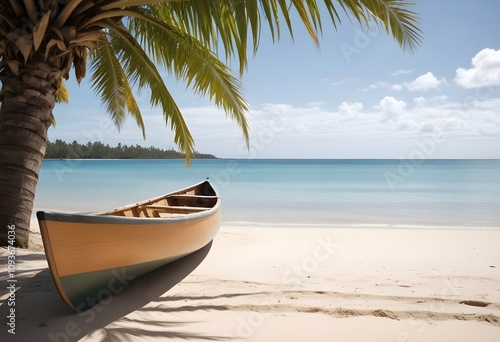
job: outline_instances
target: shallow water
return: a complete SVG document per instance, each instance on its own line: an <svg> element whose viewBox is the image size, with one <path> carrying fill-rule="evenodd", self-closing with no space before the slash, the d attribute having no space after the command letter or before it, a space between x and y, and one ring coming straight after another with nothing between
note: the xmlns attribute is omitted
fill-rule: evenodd
<svg viewBox="0 0 500 342"><path fill-rule="evenodd" d="M186 168L184 160L44 160L42 167L34 209L76 211L99 211L131 203L185 187L209 177L221 195L223 208L223 222L234 224L260 224L315 225L391 226L395 227L428 226L500 227L500 160L427 160L420 163L400 160L193 160L190 168Z"/></svg>

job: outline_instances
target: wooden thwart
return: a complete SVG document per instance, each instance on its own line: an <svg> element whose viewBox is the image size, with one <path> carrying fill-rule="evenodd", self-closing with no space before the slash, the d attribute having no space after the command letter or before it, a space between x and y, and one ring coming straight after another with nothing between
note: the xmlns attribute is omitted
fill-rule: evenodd
<svg viewBox="0 0 500 342"><path fill-rule="evenodd" d="M203 207L179 206L154 205L142 205L137 208L142 209L148 209L152 210L165 212L169 213L190 213L206 211L207 210L211 208Z"/></svg>

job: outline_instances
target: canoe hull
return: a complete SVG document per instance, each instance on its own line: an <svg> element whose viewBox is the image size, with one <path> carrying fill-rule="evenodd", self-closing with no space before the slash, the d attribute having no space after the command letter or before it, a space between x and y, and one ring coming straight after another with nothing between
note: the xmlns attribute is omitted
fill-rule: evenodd
<svg viewBox="0 0 500 342"><path fill-rule="evenodd" d="M132 280L147 272L190 254L208 244L214 237L219 229L221 217L218 203L214 207L203 212L166 218L138 218L101 215L90 215L38 212L37 214L45 250L51 273L57 288L64 301L75 311L85 311L100 301L119 292Z"/></svg>

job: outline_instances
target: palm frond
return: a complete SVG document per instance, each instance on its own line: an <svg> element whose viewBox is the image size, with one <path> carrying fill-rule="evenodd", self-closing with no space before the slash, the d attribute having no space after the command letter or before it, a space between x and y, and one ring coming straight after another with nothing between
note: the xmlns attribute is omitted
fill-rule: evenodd
<svg viewBox="0 0 500 342"><path fill-rule="evenodd" d="M169 22L180 30L190 35L198 40L204 45L213 51L219 54L219 49L223 48L226 59L229 59L237 55L240 61L240 72L242 72L247 63L246 59L247 37L239 34L247 31L239 32L237 28L248 24L247 17L245 11L240 11L240 16L235 18L234 11L236 7L245 8L248 1L235 1L223 0L221 1L186 1L162 3L152 7L157 16L161 14L162 20ZM257 1L250 1L248 6L257 6ZM237 18L241 20L239 26L236 21Z"/></svg>
<svg viewBox="0 0 500 342"><path fill-rule="evenodd" d="M416 50L422 39L422 33L418 26L418 20L416 17L416 13L407 8L415 4L394 0L364 0L363 3L367 10L371 12L373 18L380 21L384 26L388 34L390 33L394 38L403 48L407 48L412 51Z"/></svg>
<svg viewBox="0 0 500 342"><path fill-rule="evenodd" d="M62 9L58 14L57 17L54 21L54 22L53 26L57 27L61 27L68 19L72 14L76 7L80 5L84 0L70 0Z"/></svg>
<svg viewBox="0 0 500 342"><path fill-rule="evenodd" d="M16 16L19 17L23 16L25 13L24 8L20 5L18 0L8 0L10 4L12 9L13 9Z"/></svg>
<svg viewBox="0 0 500 342"><path fill-rule="evenodd" d="M60 86L57 91L55 97L56 97L56 101L60 103L69 103L70 99L70 95L68 90L64 82L61 82Z"/></svg>
<svg viewBox="0 0 500 342"><path fill-rule="evenodd" d="M284 21L290 34L294 38L292 20L294 12L301 18L299 24L305 28L315 43L319 44L318 36L322 31L324 19L321 14L324 7L336 29L341 20L340 12L342 11L365 27L373 19L382 24L403 48L414 50L421 40L421 33L418 27L418 20L415 12L409 10L410 3L398 0L324 0L322 5L318 0L249 0L245 1L223 0L216 1L177 1L158 4L153 8L166 14L174 25L197 39L206 46L216 52L219 47L223 48L227 59L237 56L240 66L239 70L241 75L247 64L247 49L250 35L253 43L254 54L257 50L262 27L266 21L273 40L279 39L281 32L280 20Z"/></svg>
<svg viewBox="0 0 500 342"><path fill-rule="evenodd" d="M408 8L416 4L400 0L337 0L339 5L348 17L353 17L360 25L365 27L370 25L370 21L374 21L384 27L387 34L391 34L400 46L411 51L415 51L422 39L422 33L418 26L418 19L417 14ZM339 13L333 2L329 0L324 0L332 21L337 28L337 23L341 23Z"/></svg>
<svg viewBox="0 0 500 342"><path fill-rule="evenodd" d="M38 11L34 2L34 0L23 0L24 5L26 10L26 14L29 19L33 20L37 19L38 15Z"/></svg>
<svg viewBox="0 0 500 342"><path fill-rule="evenodd" d="M136 16L131 22L131 31L142 44L146 44L149 48L149 52L156 62L170 70L178 79L186 81L188 86L192 86L195 92L204 96L208 96L218 106L224 110L229 118L237 122L242 130L246 141L248 142L248 124L245 117L248 107L241 93L242 86L239 80L232 75L230 69L213 53L196 39L175 27L167 24L162 12L153 14L160 20L143 20ZM176 46L174 50L164 48L163 46Z"/></svg>
<svg viewBox="0 0 500 342"><path fill-rule="evenodd" d="M91 69L92 75L91 77L92 87L96 94L101 97L101 100L116 126L120 129L125 119L126 111L124 84L124 73L118 56L115 54L107 40L104 39L92 56L91 63Z"/></svg>
<svg viewBox="0 0 500 342"><path fill-rule="evenodd" d="M188 86L192 86L195 92L204 96L208 96L218 106L223 109L230 118L237 122L242 130L246 141L248 142L248 125L245 117L248 107L240 91L242 87L238 79L231 75L230 70L206 47L189 35L175 27L168 25L160 12L151 14L157 16L164 20L154 20L150 17L145 17L136 16L131 19L131 32L141 43L148 48L148 52L158 64L164 66L174 74L178 79L186 81Z"/></svg>
<svg viewBox="0 0 500 342"><path fill-rule="evenodd" d="M135 120L138 126L141 128L143 137L145 140L146 136L146 130L145 126L140 109L136 101L131 87L126 76L124 74L124 91L125 95L126 107L129 113Z"/></svg>
<svg viewBox="0 0 500 342"><path fill-rule="evenodd" d="M120 29L116 26L110 26L108 29L110 38L109 43L115 54L119 55L125 74L129 81L137 85L140 92L144 87L150 89L150 102L153 108L160 107L163 111L163 115L167 123L174 133L174 141L185 154L188 162L190 156L194 151L194 141L180 110L167 88L156 66L131 34L126 29Z"/></svg>
<svg viewBox="0 0 500 342"><path fill-rule="evenodd" d="M133 117L142 131L142 134L145 139L146 132L144 123L139 106L136 101L127 76L122 66L121 55L116 53L112 46L112 41L108 41L108 39L104 39L99 46L91 60L92 82L92 87L101 97L102 101L105 105L107 111L110 115L116 126L120 129L126 118L127 113Z"/></svg>

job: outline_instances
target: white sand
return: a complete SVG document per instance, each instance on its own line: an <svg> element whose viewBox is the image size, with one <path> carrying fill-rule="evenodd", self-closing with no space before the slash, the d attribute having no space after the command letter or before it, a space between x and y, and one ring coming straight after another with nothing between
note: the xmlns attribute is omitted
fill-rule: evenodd
<svg viewBox="0 0 500 342"><path fill-rule="evenodd" d="M500 336L500 230L336 229L283 228L269 227L249 228L223 226L212 245L193 255L132 281L120 294L82 314L74 314L60 299L51 280L43 252L18 250L17 255L17 272L20 288L16 294L16 336L7 334L7 327L2 323L0 341L278 341L395 341L399 342L466 341L499 342ZM2 266L0 276L1 303L5 303L6 273ZM2 304L0 312L4 321L8 307ZM6 263L6 252L4 248L0 253L1 263Z"/></svg>

